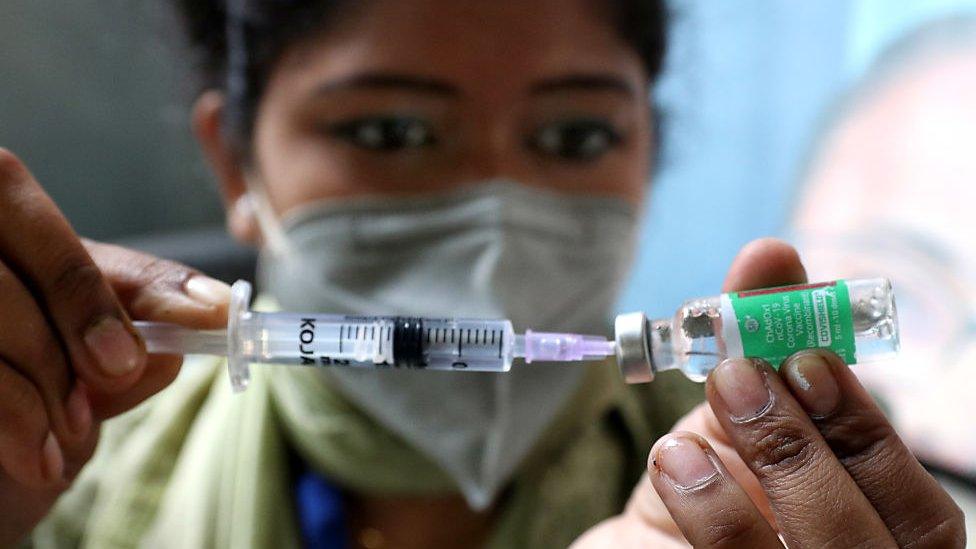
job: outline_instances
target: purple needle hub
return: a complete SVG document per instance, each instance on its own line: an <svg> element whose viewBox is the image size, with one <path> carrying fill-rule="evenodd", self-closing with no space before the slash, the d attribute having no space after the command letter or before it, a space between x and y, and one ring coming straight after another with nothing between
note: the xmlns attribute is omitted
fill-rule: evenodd
<svg viewBox="0 0 976 549"><path fill-rule="evenodd" d="M535 361L545 361L564 362L599 359L614 355L616 351L615 342L609 341L602 337L569 333L558 333L536 332L527 329L524 336L524 357L526 364Z"/></svg>

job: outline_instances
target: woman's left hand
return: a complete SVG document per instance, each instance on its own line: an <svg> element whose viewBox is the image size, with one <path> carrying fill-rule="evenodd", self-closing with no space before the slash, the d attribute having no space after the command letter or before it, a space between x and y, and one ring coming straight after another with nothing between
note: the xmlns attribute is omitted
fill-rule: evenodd
<svg viewBox="0 0 976 549"><path fill-rule="evenodd" d="M792 356L778 372L764 362L745 359L727 360L710 375L706 386L707 401L684 418L672 433L659 440L651 450L647 473L636 489L624 513L595 526L574 544L575 549L635 547L751 547L862 547L965 547L963 512L912 455L849 368L832 352L812 351ZM735 264L725 291L765 285L777 285L777 281L737 282ZM749 263L756 251L747 248L735 263ZM758 248L777 248L784 245L764 240ZM792 255L781 249L772 254ZM779 284L803 280L781 280Z"/></svg>

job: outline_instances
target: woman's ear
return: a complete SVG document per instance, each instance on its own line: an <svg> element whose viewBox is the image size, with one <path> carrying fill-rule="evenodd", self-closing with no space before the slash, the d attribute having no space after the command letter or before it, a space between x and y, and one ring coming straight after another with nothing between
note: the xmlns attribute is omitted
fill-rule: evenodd
<svg viewBox="0 0 976 549"><path fill-rule="evenodd" d="M251 196L248 191L244 169L238 156L224 134L223 123L224 95L220 91L210 90L203 93L195 102L192 114L192 124L194 133L217 180L225 208L227 228L233 237L244 244L258 245L260 241L260 232Z"/></svg>

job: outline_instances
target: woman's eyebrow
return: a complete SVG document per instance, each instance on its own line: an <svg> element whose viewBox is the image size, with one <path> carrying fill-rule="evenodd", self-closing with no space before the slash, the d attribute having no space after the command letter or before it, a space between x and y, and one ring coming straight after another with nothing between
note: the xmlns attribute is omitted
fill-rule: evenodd
<svg viewBox="0 0 976 549"><path fill-rule="evenodd" d="M358 74L328 82L323 83L316 88L316 95L324 95L340 91L357 90L399 90L454 97L460 95L460 90L448 82L432 78L414 75L391 73L370 72Z"/></svg>
<svg viewBox="0 0 976 549"><path fill-rule="evenodd" d="M530 89L531 94L538 95L570 91L607 91L620 93L631 97L636 96L636 91L630 83L621 77L612 74L588 73L573 73L547 79L536 83Z"/></svg>

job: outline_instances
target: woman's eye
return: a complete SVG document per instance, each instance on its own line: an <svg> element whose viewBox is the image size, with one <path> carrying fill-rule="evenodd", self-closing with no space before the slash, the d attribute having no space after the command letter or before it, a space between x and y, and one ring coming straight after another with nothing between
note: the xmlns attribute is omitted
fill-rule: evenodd
<svg viewBox="0 0 976 549"><path fill-rule="evenodd" d="M551 124L540 128L529 138L528 143L530 148L545 155L567 160L580 161L590 161L598 158L620 143L622 135L609 123L602 120L580 119Z"/></svg>
<svg viewBox="0 0 976 549"><path fill-rule="evenodd" d="M361 118L332 125L327 130L330 135L345 140L354 145L372 151L393 152L430 146L436 143L432 128L430 124L418 118L406 117L385 116Z"/></svg>

